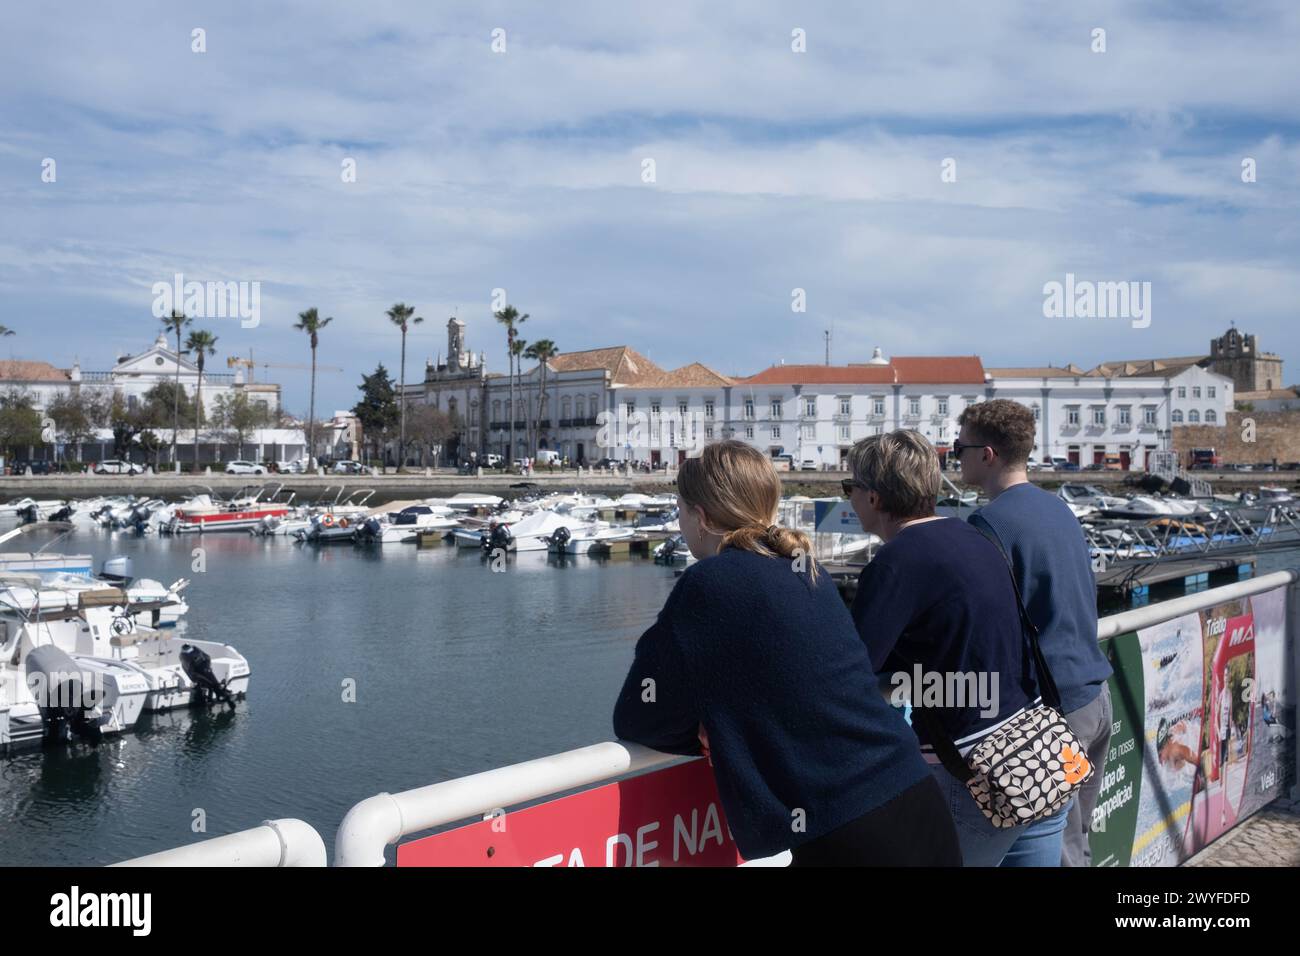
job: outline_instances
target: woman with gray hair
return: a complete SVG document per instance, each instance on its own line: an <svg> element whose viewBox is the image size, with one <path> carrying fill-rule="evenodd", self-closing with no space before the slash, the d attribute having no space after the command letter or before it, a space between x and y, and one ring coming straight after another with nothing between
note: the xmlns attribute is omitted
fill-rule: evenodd
<svg viewBox="0 0 1300 956"><path fill-rule="evenodd" d="M939 458L932 445L917 431L901 430L860 440L848 454L852 476L842 486L863 528L885 542L861 574L851 613L876 670L887 677L896 698L906 697L915 709L934 708L933 719L913 720L923 755L949 799L966 866L998 866L1026 827L996 828L985 816L964 784L943 767L927 728L937 727L963 757L984 738L1039 700L1031 649L1023 634L1016 593L1006 561L994 543L964 521L934 515L941 482Z"/></svg>

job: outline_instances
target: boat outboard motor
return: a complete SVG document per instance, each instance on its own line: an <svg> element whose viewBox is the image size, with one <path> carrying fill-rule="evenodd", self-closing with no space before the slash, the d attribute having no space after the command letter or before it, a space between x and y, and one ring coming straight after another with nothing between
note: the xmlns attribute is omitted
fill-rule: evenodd
<svg viewBox="0 0 1300 956"><path fill-rule="evenodd" d="M375 517L371 517L366 519L358 530L358 534L365 537L376 539L380 538L382 532L379 519Z"/></svg>
<svg viewBox="0 0 1300 956"><path fill-rule="evenodd" d="M77 738L96 743L102 738L102 731L92 716L93 711L107 702L97 698L93 683L88 688L83 679L89 675L80 669L66 652L52 645L43 645L32 650L26 655L25 666L27 684L38 707L46 740L61 741Z"/></svg>
<svg viewBox="0 0 1300 956"><path fill-rule="evenodd" d="M224 683L218 680L212 670L210 656L201 649L187 643L182 646L180 657L183 670L194 684L204 704L210 703L210 698L222 700L234 709L235 705L234 698L226 688Z"/></svg>
<svg viewBox="0 0 1300 956"><path fill-rule="evenodd" d="M559 526L552 534L550 539L552 544L556 545L559 549L563 550L572 537L570 532L567 526Z"/></svg>
<svg viewBox="0 0 1300 956"><path fill-rule="evenodd" d="M33 503L17 510L17 514L20 519L20 524L24 525L34 523L38 521L38 513L36 504Z"/></svg>
<svg viewBox="0 0 1300 956"><path fill-rule="evenodd" d="M668 538L664 543L660 555L662 560L666 561L670 561L673 557L678 547L679 539L677 536Z"/></svg>
<svg viewBox="0 0 1300 956"><path fill-rule="evenodd" d="M48 516L47 520L53 522L67 522L72 519L73 509L71 505L65 505L64 507L52 513Z"/></svg>
<svg viewBox="0 0 1300 956"><path fill-rule="evenodd" d="M482 538L482 546L485 554L490 554L498 549L508 550L513 537L507 525L503 524L497 524Z"/></svg>

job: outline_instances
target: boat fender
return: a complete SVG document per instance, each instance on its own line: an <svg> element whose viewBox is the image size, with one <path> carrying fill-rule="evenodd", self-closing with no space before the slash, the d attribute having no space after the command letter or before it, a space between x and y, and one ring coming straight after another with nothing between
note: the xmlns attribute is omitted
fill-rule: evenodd
<svg viewBox="0 0 1300 956"><path fill-rule="evenodd" d="M349 527L349 522L348 518L344 517L339 519L339 527L345 529Z"/></svg>

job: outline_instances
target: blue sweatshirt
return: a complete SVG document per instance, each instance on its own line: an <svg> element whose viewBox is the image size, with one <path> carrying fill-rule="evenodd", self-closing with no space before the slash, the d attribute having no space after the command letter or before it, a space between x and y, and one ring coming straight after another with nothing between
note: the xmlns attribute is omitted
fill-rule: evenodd
<svg viewBox="0 0 1300 956"><path fill-rule="evenodd" d="M879 550L861 574L851 613L875 667L916 706L937 705L939 722L962 753L1039 697L1028 639L1023 628L1009 569L994 544L966 522L949 517L908 526ZM924 728L916 727L927 761L938 762ZM925 699L926 687L941 687L929 699Z"/></svg>
<svg viewBox="0 0 1300 956"><path fill-rule="evenodd" d="M808 571L795 572L791 561L730 548L685 570L653 626L642 635L614 712L614 733L620 738L673 753L699 754L698 725L706 729L721 802L740 853L749 859L776 854L833 831L889 801L929 774L910 728L881 695L870 660L832 580L822 571L815 585ZM646 680L653 680L653 701L646 701Z"/></svg>
<svg viewBox="0 0 1300 956"><path fill-rule="evenodd" d="M1096 586L1087 544L1077 518L1059 497L1027 482L1010 488L970 516L970 523L995 535L1015 567L1017 580L1030 617L1039 630L1040 646L1062 698L1063 709L1068 714L1094 701L1112 670L1098 643Z"/></svg>

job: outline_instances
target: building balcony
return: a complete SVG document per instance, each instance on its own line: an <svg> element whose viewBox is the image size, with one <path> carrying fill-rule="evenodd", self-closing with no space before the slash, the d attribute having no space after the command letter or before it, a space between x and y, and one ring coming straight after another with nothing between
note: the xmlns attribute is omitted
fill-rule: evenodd
<svg viewBox="0 0 1300 956"><path fill-rule="evenodd" d="M833 415L833 421L837 423L849 423L852 419L851 413L846 413L840 412Z"/></svg>
<svg viewBox="0 0 1300 956"><path fill-rule="evenodd" d="M883 413L872 413L867 415L865 420L869 424L881 424L885 422L887 416Z"/></svg>

